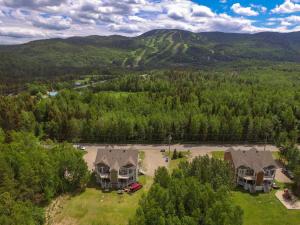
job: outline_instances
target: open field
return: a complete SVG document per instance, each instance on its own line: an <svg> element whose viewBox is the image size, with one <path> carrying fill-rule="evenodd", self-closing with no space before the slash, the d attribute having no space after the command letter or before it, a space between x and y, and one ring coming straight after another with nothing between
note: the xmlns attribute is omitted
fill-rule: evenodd
<svg viewBox="0 0 300 225"><path fill-rule="evenodd" d="M119 195L114 191L109 193L104 193L100 190L95 188L88 188L82 193L73 197L65 197L65 199L61 201L57 211L50 213L54 216L51 219L51 225L123 225L127 224L129 219L133 217L138 206L138 203L143 193L146 193L149 189L152 183L152 178L143 176L140 178L140 182L143 183L144 187L131 195L127 194Z"/></svg>

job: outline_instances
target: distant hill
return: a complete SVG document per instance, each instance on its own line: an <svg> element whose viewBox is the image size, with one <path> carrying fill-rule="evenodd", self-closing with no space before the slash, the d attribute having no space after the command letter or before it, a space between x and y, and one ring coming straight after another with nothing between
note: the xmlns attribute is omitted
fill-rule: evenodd
<svg viewBox="0 0 300 225"><path fill-rule="evenodd" d="M179 67L200 67L213 64L220 62L230 62L240 60L256 60L296 62L300 62L300 32L290 33L268 33L244 34L213 32L201 33L195 33L179 30L153 30L136 37L127 37L115 35L111 36L101 36L73 37L65 39L52 39L35 41L20 45L4 46L0 46L0 79L30 78L37 77L50 77L71 74L84 74L92 72L97 72L109 69L145 69Z"/></svg>

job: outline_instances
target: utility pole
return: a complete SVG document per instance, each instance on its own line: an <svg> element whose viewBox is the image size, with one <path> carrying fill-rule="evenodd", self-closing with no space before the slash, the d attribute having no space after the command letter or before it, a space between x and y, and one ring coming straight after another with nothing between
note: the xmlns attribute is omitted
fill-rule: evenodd
<svg viewBox="0 0 300 225"><path fill-rule="evenodd" d="M169 158L170 156L170 147L172 139L172 137L170 133L168 137L169 147Z"/></svg>
<svg viewBox="0 0 300 225"><path fill-rule="evenodd" d="M266 151L266 143L267 145L268 134L266 133L264 147L264 151Z"/></svg>

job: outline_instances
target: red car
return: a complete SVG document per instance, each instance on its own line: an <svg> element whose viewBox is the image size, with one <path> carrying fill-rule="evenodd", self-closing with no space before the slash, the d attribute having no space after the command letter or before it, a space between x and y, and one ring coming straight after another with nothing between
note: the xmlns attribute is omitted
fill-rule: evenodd
<svg viewBox="0 0 300 225"><path fill-rule="evenodd" d="M130 192L134 192L142 188L143 186L141 184L137 183L134 183L130 185Z"/></svg>

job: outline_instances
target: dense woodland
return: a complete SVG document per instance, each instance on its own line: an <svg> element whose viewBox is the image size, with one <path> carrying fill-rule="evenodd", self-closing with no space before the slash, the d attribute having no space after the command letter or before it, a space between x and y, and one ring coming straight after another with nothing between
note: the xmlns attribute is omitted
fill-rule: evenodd
<svg viewBox="0 0 300 225"><path fill-rule="evenodd" d="M20 132L12 132L10 143L4 143L4 133L0 129L0 224L5 225L42 225L45 221L44 208L45 204L49 203L52 199L60 194L67 192L76 192L84 189L89 179L87 166L82 157L82 153L75 149L68 144L42 143L30 133Z"/></svg>
<svg viewBox="0 0 300 225"><path fill-rule="evenodd" d="M186 162L181 164L179 169L174 170L172 174L164 167L157 170L155 176L154 182L148 194L141 199L135 218L130 221L130 225L222 225L243 225L243 214L242 209L234 204L230 197L230 191L232 187L232 183L233 175L231 169L227 163L220 160L210 159L208 156L195 158L191 163Z"/></svg>
<svg viewBox="0 0 300 225"><path fill-rule="evenodd" d="M252 67L241 70L229 69L210 71L189 72L185 71L156 71L140 75L129 75L99 84L87 90L62 89L56 97L48 97L40 93L24 93L17 96L0 96L0 125L6 133L9 141L9 131L29 131L44 139L49 138L60 141L103 142L164 142L170 133L174 141L191 142L236 142L271 143L282 142L287 139L299 142L300 98L300 82L299 78L300 68L295 66L291 70L289 65L260 68Z"/></svg>

